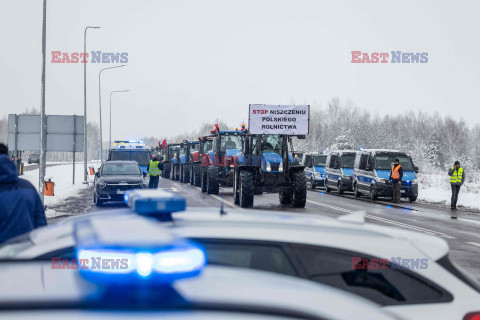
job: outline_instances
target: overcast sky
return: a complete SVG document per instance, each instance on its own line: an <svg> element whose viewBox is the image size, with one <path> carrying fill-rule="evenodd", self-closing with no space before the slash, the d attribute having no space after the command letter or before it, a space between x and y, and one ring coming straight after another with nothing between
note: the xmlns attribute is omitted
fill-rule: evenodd
<svg viewBox="0 0 480 320"><path fill-rule="evenodd" d="M248 119L248 104L253 103L280 104L317 102L324 105L334 97L352 101L361 107L382 114L419 110L464 118L470 125L480 121L480 45L477 34L480 29L480 1L318 1L245 0L241 1L214 0L126 1L88 1L48 0L47 15L47 65L46 114L83 114L83 63L51 64L51 51L82 52L84 27L98 25L103 28L88 31L87 51L128 52L128 67L105 71L102 75L102 99L104 126L107 127L110 91L128 89L132 92L113 95L113 134L115 139L149 136L170 136L196 128L204 121L214 122L217 118L235 126ZM42 0L0 0L0 117L9 113L18 113L40 104ZM351 64L353 50L368 52L428 52L428 64ZM88 121L98 121L98 73L101 68L116 65L87 63Z"/></svg>

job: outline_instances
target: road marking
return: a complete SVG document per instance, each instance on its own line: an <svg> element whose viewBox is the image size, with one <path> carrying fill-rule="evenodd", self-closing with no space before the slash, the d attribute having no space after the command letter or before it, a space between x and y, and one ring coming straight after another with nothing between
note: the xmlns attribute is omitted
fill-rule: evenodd
<svg viewBox="0 0 480 320"><path fill-rule="evenodd" d="M456 239L456 238L443 233L427 229L420 227L407 224L395 221L389 219L383 218L368 214L367 213L365 217L373 220L377 220L385 223L394 225L410 229L417 231L439 236L450 239ZM348 213L353 213L357 211L331 205L310 200L307 200L308 203L310 203L321 206Z"/></svg>
<svg viewBox="0 0 480 320"><path fill-rule="evenodd" d="M480 243L472 242L466 242L466 243L476 246L480 247Z"/></svg>
<svg viewBox="0 0 480 320"><path fill-rule="evenodd" d="M216 195L210 194L210 196L230 206L237 209L243 209L239 206L238 206L233 203L226 200L221 197Z"/></svg>

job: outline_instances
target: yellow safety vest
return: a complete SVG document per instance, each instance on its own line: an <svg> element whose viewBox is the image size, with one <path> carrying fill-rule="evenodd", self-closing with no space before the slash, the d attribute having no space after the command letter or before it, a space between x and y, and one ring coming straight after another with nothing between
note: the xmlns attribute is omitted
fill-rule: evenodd
<svg viewBox="0 0 480 320"><path fill-rule="evenodd" d="M159 161L155 161L151 160L150 159L149 168L148 174L151 176L157 176L161 174L161 170L159 168Z"/></svg>
<svg viewBox="0 0 480 320"><path fill-rule="evenodd" d="M463 169L461 166L458 170L454 170L451 176L450 177L450 182L451 184L460 183L462 182L463 174ZM454 169L454 167L450 168L453 169Z"/></svg>

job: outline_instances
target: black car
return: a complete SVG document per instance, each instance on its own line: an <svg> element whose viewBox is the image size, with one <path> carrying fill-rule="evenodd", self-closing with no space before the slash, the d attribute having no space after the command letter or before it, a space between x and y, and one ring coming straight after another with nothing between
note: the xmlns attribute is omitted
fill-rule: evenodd
<svg viewBox="0 0 480 320"><path fill-rule="evenodd" d="M96 172L95 185L94 201L97 206L102 206L104 202L113 201L123 201L124 195L127 190L143 188L148 187L144 178L146 174L143 174L137 162L133 161L106 161L100 168L98 172Z"/></svg>

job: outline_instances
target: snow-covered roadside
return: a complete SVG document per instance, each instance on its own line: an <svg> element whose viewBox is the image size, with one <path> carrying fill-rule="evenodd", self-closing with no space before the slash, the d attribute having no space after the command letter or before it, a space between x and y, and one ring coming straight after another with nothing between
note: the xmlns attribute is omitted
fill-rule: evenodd
<svg viewBox="0 0 480 320"><path fill-rule="evenodd" d="M419 193L418 200L426 202L442 204L446 206L450 206L451 192L448 175L445 173L421 173L418 175L419 187ZM465 183L461 188L457 205L467 208L480 210L480 174L466 171L466 175L467 179Z"/></svg>
<svg viewBox="0 0 480 320"><path fill-rule="evenodd" d="M46 169L45 180L51 179L55 183L54 188L54 196L45 196L44 204L48 207L46 213L47 218L51 218L61 214L63 214L48 208L59 204L66 199L79 193L79 191L88 187L89 186L83 183L83 163L77 163L75 166L75 184L72 184L72 179L73 171L72 164L64 164L48 167ZM26 172L21 177L31 182L38 191L38 177L39 173L38 169ZM93 182L93 176L89 176L90 181ZM99 164L94 164L96 170ZM90 163L89 167L93 165Z"/></svg>

